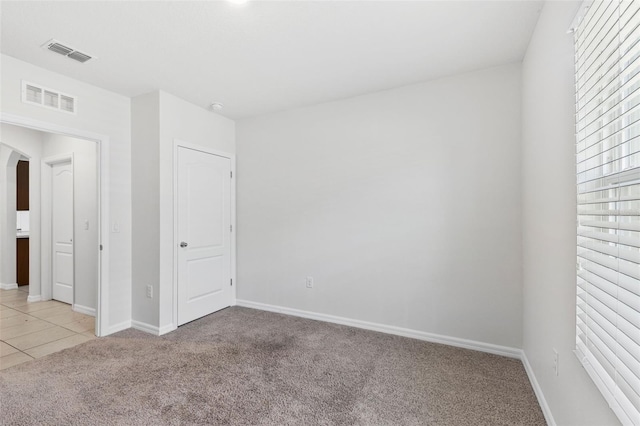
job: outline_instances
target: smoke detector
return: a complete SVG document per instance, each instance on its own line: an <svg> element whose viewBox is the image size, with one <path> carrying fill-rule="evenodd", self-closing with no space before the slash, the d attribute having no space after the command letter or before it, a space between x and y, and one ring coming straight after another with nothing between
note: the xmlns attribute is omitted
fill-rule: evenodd
<svg viewBox="0 0 640 426"><path fill-rule="evenodd" d="M91 59L95 58L95 56L89 55L66 45L52 38L41 46L43 48L67 57L81 63L84 63Z"/></svg>
<svg viewBox="0 0 640 426"><path fill-rule="evenodd" d="M219 111L223 108L223 104L219 102L212 102L210 105L210 109L215 112Z"/></svg>

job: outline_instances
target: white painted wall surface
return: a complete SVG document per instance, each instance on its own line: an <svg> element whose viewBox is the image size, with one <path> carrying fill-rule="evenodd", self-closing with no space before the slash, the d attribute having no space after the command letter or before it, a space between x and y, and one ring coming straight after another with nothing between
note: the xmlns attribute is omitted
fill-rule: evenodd
<svg viewBox="0 0 640 426"><path fill-rule="evenodd" d="M116 329L131 321L131 107L131 103L129 98L96 87L71 78L60 75L5 55L1 55L1 92L0 97L2 113L12 114L76 129L109 136L109 179L110 191L108 195L110 210L110 221L119 223L119 232L110 234L110 244L105 248L110 254L108 298L109 310L107 317L109 328ZM78 111L76 115L63 113L21 102L21 80L24 80L76 96L78 100Z"/></svg>
<svg viewBox="0 0 640 426"><path fill-rule="evenodd" d="M132 319L138 322L157 326L159 322L159 307L157 299L160 267L159 202L159 142L160 138L159 91L132 98L132 217L133 221L132 262ZM146 285L152 285L154 298L147 298Z"/></svg>
<svg viewBox="0 0 640 426"><path fill-rule="evenodd" d="M579 2L546 2L523 63L523 159L522 170L523 192L524 326L523 347L555 420L558 425L615 425L618 421L583 369L573 352L575 347L576 259L576 224L574 108L574 53L572 36L566 33L579 6ZM559 376L555 375L553 365L553 348L559 352Z"/></svg>
<svg viewBox="0 0 640 426"><path fill-rule="evenodd" d="M239 121L237 125L238 175L238 299L287 307L511 347L520 348L522 327L520 181L520 65L513 64L339 101ZM315 288L305 288L305 276L314 276Z"/></svg>
<svg viewBox="0 0 640 426"><path fill-rule="evenodd" d="M135 160L133 171L133 216L136 226L134 233L134 244L133 318L136 326L162 333L176 328L176 321L173 317L174 297L174 203L173 172L174 140L176 139L235 155L235 126L233 121L162 91L157 91L133 98L133 143L132 148ZM146 285L153 286L153 300L146 297Z"/></svg>
<svg viewBox="0 0 640 426"><path fill-rule="evenodd" d="M41 132L5 124L0 124L0 142L4 143L28 157L30 161L29 174L30 186L29 191L30 216L29 247L30 259L39 259L40 253L40 165L43 135ZM10 203L8 213L3 201L0 210L0 219L3 225L0 229L0 282L5 283L12 278L15 283L16 266L15 249L15 230L16 218L15 213L16 203L15 180L11 182L3 180L0 184L0 200L6 200ZM30 282L29 289L30 295L41 295L40 262L29 261L29 276ZM6 176L7 171L3 168L6 163L2 160L0 164L0 176ZM11 173L15 178L15 169ZM9 150L4 146L3 152ZM9 193L4 192L9 188Z"/></svg>
<svg viewBox="0 0 640 426"><path fill-rule="evenodd" d="M96 309L98 280L98 250L99 244L98 213L97 146L95 142L72 138L66 136L43 133L42 157L44 158L60 154L74 153L74 174L73 178L74 186L74 304L91 309ZM85 229L85 222L88 222L88 229Z"/></svg>

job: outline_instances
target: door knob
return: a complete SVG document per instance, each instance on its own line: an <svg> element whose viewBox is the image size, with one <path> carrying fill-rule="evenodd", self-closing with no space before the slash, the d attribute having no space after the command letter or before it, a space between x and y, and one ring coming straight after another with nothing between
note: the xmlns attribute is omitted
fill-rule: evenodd
<svg viewBox="0 0 640 426"><path fill-rule="evenodd" d="M180 245L181 248L184 248L188 246L188 243L184 242L181 242Z"/></svg>

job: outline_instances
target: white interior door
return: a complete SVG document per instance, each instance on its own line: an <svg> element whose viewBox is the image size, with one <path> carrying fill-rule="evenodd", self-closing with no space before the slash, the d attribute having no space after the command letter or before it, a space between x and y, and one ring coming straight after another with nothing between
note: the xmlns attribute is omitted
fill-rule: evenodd
<svg viewBox="0 0 640 426"><path fill-rule="evenodd" d="M52 164L52 197L51 201L52 207L52 246L53 250L52 257L52 298L69 304L73 304L74 268L73 237L73 170L71 161Z"/></svg>
<svg viewBox="0 0 640 426"><path fill-rule="evenodd" d="M229 306L232 298L231 287L231 161L227 158L183 147L177 147L177 204L178 284L178 326Z"/></svg>

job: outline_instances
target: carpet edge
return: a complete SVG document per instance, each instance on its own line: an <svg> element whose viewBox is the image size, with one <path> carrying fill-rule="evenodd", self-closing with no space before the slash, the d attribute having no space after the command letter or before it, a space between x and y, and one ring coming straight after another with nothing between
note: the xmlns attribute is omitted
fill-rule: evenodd
<svg viewBox="0 0 640 426"><path fill-rule="evenodd" d="M517 359L522 359L522 351L521 349L443 335L399 327L336 316L291 308L282 306L267 304L240 299L236 299L236 306L237 306L278 313L310 319L343 325L411 338L434 343L438 343L461 348L469 349Z"/></svg>

